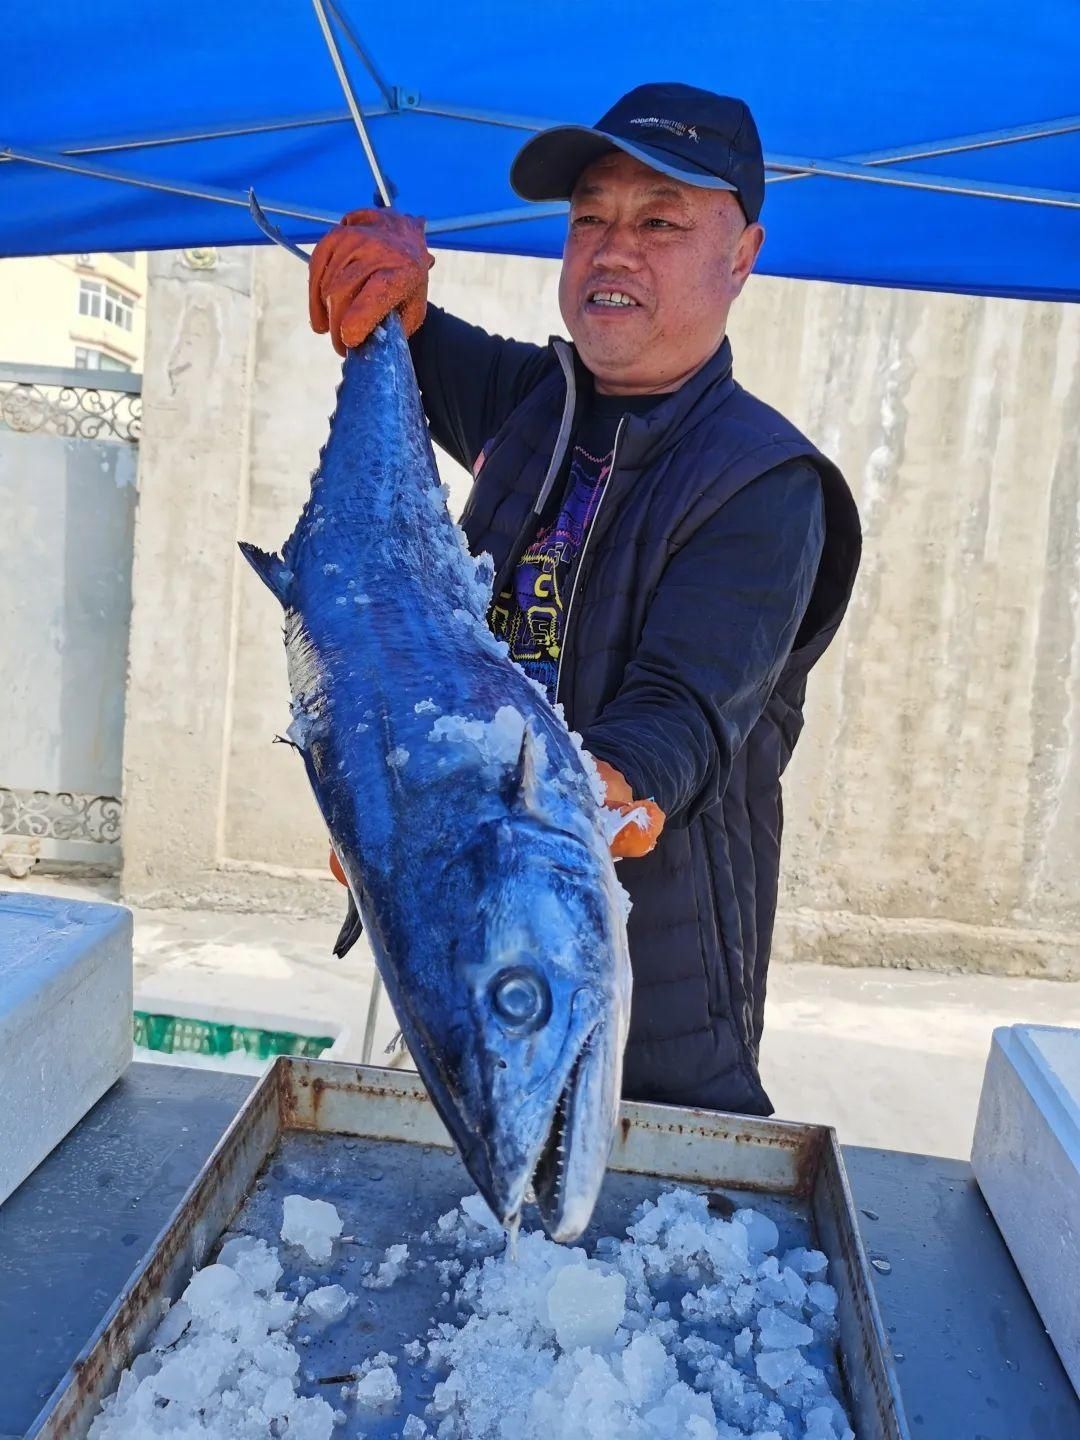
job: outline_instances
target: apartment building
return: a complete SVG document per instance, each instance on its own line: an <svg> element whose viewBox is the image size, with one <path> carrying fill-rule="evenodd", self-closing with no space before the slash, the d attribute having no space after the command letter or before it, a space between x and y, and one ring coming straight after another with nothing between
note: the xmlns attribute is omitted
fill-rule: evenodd
<svg viewBox="0 0 1080 1440"><path fill-rule="evenodd" d="M104 371L141 371L144 347L147 264L144 252L102 252L73 255L7 259L0 261L0 362Z"/></svg>

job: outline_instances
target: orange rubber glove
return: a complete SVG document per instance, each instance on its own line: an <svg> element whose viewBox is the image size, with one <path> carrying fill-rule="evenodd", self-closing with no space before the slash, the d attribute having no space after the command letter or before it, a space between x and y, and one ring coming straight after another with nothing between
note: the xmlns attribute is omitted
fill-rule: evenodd
<svg viewBox="0 0 1080 1440"><path fill-rule="evenodd" d="M623 774L606 762L596 759L595 764L605 790L605 805L623 816L636 811L644 811L648 822L643 828L635 820L628 823L615 835L609 844L613 858L640 858L653 850L664 827L666 815L652 800L636 800Z"/></svg>
<svg viewBox="0 0 1080 1440"><path fill-rule="evenodd" d="M329 855L329 867L334 878L338 880L340 884L348 886L348 882L335 851L331 847Z"/></svg>
<svg viewBox="0 0 1080 1440"><path fill-rule="evenodd" d="M426 312L428 273L434 261L424 241L424 221L385 208L349 212L340 225L321 238L311 257L309 268L309 306L311 327L318 334L329 332L336 351L343 357L347 349L359 346L392 311L399 310L407 336L421 326Z"/></svg>

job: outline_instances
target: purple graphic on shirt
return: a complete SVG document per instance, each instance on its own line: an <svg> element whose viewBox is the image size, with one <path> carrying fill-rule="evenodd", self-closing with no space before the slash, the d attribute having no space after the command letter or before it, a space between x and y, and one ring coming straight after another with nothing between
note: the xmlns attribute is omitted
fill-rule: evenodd
<svg viewBox="0 0 1080 1440"><path fill-rule="evenodd" d="M511 657L534 679L544 686L554 701L565 612L573 566L584 544L602 496L612 460L612 451L599 458L578 444L574 450L562 505L554 522L541 528L519 561L510 587L495 600L489 618L493 633L508 644Z"/></svg>

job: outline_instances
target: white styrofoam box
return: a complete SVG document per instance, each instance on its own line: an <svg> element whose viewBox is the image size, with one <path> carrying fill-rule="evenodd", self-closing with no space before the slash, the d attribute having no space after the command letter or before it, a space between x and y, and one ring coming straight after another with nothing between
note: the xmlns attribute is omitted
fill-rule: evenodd
<svg viewBox="0 0 1080 1440"><path fill-rule="evenodd" d="M995 1030L982 1089L972 1151L974 1175L1074 1386L1080 1394L1080 1029L1016 1025Z"/></svg>
<svg viewBox="0 0 1080 1440"><path fill-rule="evenodd" d="M132 917L120 906L0 892L0 1204L30 1174L127 1068L132 1054Z"/></svg>

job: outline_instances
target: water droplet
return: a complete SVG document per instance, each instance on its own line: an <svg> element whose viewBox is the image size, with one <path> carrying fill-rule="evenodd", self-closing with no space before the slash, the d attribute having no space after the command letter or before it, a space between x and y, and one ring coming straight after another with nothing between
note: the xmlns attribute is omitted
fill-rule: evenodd
<svg viewBox="0 0 1080 1440"><path fill-rule="evenodd" d="M871 1209L863 1207L862 1212L868 1219L876 1221L880 1218L878 1213Z"/></svg>
<svg viewBox="0 0 1080 1440"><path fill-rule="evenodd" d="M886 1259L882 1257L872 1257L870 1261L873 1268L879 1273L886 1275L891 1273L891 1263Z"/></svg>

